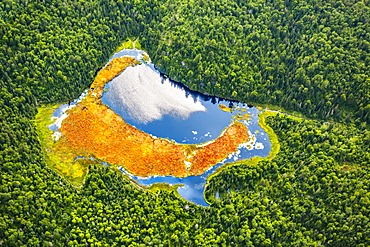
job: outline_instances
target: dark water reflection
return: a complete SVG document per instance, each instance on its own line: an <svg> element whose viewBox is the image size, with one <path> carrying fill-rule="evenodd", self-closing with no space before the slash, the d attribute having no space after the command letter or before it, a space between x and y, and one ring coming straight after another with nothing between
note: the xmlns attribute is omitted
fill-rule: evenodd
<svg viewBox="0 0 370 247"><path fill-rule="evenodd" d="M271 146L268 136L258 124L258 109L236 101L230 101L220 98L206 95L190 90L180 83L165 78L156 70L154 65L150 62L130 69L134 77L126 78L128 69L105 86L107 91L103 94L102 101L119 115L128 123L145 132L157 137L168 138L179 143L185 143L200 144L217 138L223 130L233 122L233 115L249 113L251 116L249 120L238 120L247 126L250 133L255 138L248 145L241 145L236 153L232 154L226 159L207 170L204 174L197 176L191 176L184 178L169 176L140 177L130 174L122 168L120 170L142 185L149 186L155 183L180 184L185 185L178 188L178 192L182 198L199 205L209 206L204 199L203 194L207 178L224 164L247 159L257 156L264 157L268 156ZM79 98L69 104L62 105L53 113L53 117L61 119L50 126L50 129L56 133L60 127L61 121L67 116L66 111L78 103L86 95L85 91ZM129 108L140 106L144 114L151 115L150 108L155 104L159 107L160 117L149 121L140 121L140 115L135 117L132 113L136 113L137 109ZM176 94L179 99L180 108L174 107L167 111L162 109L160 104L169 104L161 99ZM117 57L126 56L133 57L142 62L144 52L140 50L122 50L114 55L112 59ZM218 105L225 105L234 109L231 113L220 110ZM149 87L135 88L140 82L148 83ZM134 97L142 91L147 91L147 97ZM177 114L177 109L185 112L185 114ZM124 98L129 98L131 104L127 104ZM128 87L133 87L131 91L124 90ZM137 73L136 68L143 72ZM156 92L161 95L156 97ZM187 112L187 108L192 109ZM220 195L216 193L216 198Z"/></svg>
<svg viewBox="0 0 370 247"><path fill-rule="evenodd" d="M126 122L145 132L157 137L168 138L180 143L188 143L197 144L206 142L217 138L224 128L230 125L233 120L231 116L248 113L251 115L250 121L244 120L238 120L245 124L248 128L250 133L255 136L255 142L251 144L253 148L240 147L238 152L208 170L204 174L197 176L191 176L184 178L180 178L169 176L157 176L144 178L128 174L141 185L149 186L155 183L184 184L184 186L178 188L178 192L184 199L202 206L209 206L205 201L203 196L204 188L207 178L219 168L223 164L251 158L256 156L265 157L268 155L271 149L271 145L267 135L263 129L258 124L258 109L239 102L231 101L216 97L209 96L190 90L181 84L162 77L161 81L156 83L166 84L169 87L174 87L179 90L183 91L184 97L193 97L194 103L199 102L205 107L206 111L198 111L191 114L188 118L184 119L169 114L165 114L159 119L148 122L141 122L133 117L124 109L115 103L116 99L115 92L111 90L111 81L106 86L107 91L103 94L102 101L113 110L124 118ZM125 56L131 56L140 59L143 51L135 50L124 50L114 55L114 57ZM232 112L228 112L222 111L219 107L220 104L236 109ZM159 74L151 63L146 65ZM145 77L145 75L140 74L140 76ZM123 173L128 173L122 169ZM124 75L125 71L120 75Z"/></svg>

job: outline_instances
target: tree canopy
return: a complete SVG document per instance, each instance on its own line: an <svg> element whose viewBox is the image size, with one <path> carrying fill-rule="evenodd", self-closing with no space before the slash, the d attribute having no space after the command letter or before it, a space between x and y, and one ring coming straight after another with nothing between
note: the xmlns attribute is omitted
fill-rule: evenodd
<svg viewBox="0 0 370 247"><path fill-rule="evenodd" d="M370 244L370 221L369 156L370 136L368 125L370 119L369 28L370 11L368 1L341 0L276 1L248 0L194 1L172 0L164 1L114 0L45 0L41 1L3 0L0 8L0 240L2 246L199 246L319 246L366 246ZM259 162L256 166L242 165L227 168L210 180L205 193L212 206L207 208L194 205L179 198L174 191L140 189L121 173L108 167L91 165L84 186L79 188L73 186L50 169L46 164L35 129L34 117L38 106L52 103L67 102L77 97L93 80L95 73L127 38L138 39L162 72L196 90L262 106L277 107L300 113L304 118L300 119L280 114L268 118L267 122L276 133L282 148L273 160Z"/></svg>

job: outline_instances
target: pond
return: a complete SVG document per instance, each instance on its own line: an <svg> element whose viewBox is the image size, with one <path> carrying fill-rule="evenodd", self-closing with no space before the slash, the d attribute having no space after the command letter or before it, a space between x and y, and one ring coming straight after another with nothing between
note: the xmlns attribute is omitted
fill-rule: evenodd
<svg viewBox="0 0 370 247"><path fill-rule="evenodd" d="M238 150L222 161L208 169L205 173L197 176L180 177L168 176L159 176L141 177L131 174L120 167L120 170L142 185L149 186L155 183L182 184L177 190L181 197L198 205L209 206L203 196L204 188L208 177L224 164L252 158L256 156L267 157L272 147L268 136L258 124L258 115L260 111L256 108L239 102L226 100L221 98L205 95L191 90L180 83L171 80L162 75L149 60L149 56L144 51L133 49L125 49L115 54L111 59L124 56L133 57L142 63L133 67L128 67L119 75L105 85L102 102L123 118L125 122L146 133L158 138L165 138L177 143L186 144L200 144L212 142L228 127L235 121L243 123L248 129L251 138L249 142L239 145ZM85 93L78 99L68 105L62 105L54 112L53 117L59 118L56 123L50 126L50 130L57 132L66 110L74 106L84 97Z"/></svg>

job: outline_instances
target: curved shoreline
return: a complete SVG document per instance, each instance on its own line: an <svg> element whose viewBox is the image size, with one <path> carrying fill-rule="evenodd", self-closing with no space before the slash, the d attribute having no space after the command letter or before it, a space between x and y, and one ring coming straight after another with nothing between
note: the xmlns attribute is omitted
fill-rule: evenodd
<svg viewBox="0 0 370 247"><path fill-rule="evenodd" d="M278 112L274 111L267 110L263 110L259 115L259 124L263 130L267 133L270 139L271 145L271 150L267 157L253 157L249 159L244 160L235 162L236 163L228 163L220 167L212 174L207 178L207 181L204 189L206 190L210 180L215 177L225 169L230 167L244 164L245 165L256 166L260 161L267 160L272 160L277 155L280 150L280 144L277 136L272 128L268 125L267 125L265 121L267 117L272 116L274 116L278 114ZM208 204L212 204L210 201L209 202L203 193L204 199Z"/></svg>
<svg viewBox="0 0 370 247"><path fill-rule="evenodd" d="M58 141L49 140L46 154L51 161L51 167L76 186L82 185L90 164L95 163L108 164L112 167L120 170L142 188L151 188L156 183L166 183L178 193L179 197L202 206L210 206L204 198L204 189L209 179L219 172L221 168L248 162L267 156L270 152L270 135L259 122L257 114L263 114L254 107L250 107L243 103L235 101L228 101L228 106L219 106L221 98L208 96L201 93L196 93L209 100L212 99L217 111L230 112L229 124L222 129L211 134L218 137L196 144L186 144L177 142L172 139L157 137L135 127L126 122L124 118L117 113L101 100L107 83L118 76L129 66L134 66L140 62L126 54L115 54L119 56L111 59L98 74L88 90L87 95L80 101L73 103L74 107L64 112L59 110L63 114L68 115L57 130L63 133ZM256 150L263 149L266 144L269 148L261 153ZM140 51L130 51L133 54L140 57ZM236 162L241 159L247 160ZM181 85L176 86L183 89Z"/></svg>
<svg viewBox="0 0 370 247"><path fill-rule="evenodd" d="M238 149L239 145L248 141L251 137L246 126L240 122L235 121L221 132L216 139L200 144L183 144L162 138L158 138L139 130L128 124L120 116L107 106L101 103L101 99L104 89L104 85L124 71L129 66L134 66L140 62L128 57L119 57L114 59L98 73L86 96L72 108L68 110L64 120L58 130L61 134L60 138L51 144L49 155L53 157L58 161L54 168L64 175L71 163L82 163L76 161L76 157L89 157L106 162L116 167L120 166L135 176L148 177L156 175L161 176L167 176L184 177L200 175L210 168L223 160Z"/></svg>

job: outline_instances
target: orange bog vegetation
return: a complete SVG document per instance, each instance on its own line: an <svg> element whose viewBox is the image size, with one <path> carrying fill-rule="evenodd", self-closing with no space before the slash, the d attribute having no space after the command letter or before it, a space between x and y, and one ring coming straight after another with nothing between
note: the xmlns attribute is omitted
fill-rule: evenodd
<svg viewBox="0 0 370 247"><path fill-rule="evenodd" d="M72 163L78 157L91 157L108 163L114 166L122 166L129 172L137 176L168 175L179 177L185 177L191 175L200 175L208 168L227 158L229 154L237 151L239 145L249 140L247 128L244 124L236 121L230 126L214 141L201 145L179 144L170 142L164 139L156 138L137 129L128 124L117 114L101 102L104 85L118 75L128 66L134 66L139 63L132 58L123 57L115 59L99 72L86 97L78 104L68 112L69 116L64 120L60 129L62 135L52 148L53 157L58 157L62 167Z"/></svg>
<svg viewBox="0 0 370 247"><path fill-rule="evenodd" d="M199 175L203 173L210 167L220 162L224 159L230 154L237 151L239 145L248 141L249 139L247 128L245 125L239 122L235 121L231 126L227 128L225 132L217 138L214 142L207 145L201 148L197 151L196 155L192 157L189 161L192 165L190 169L190 174L195 175Z"/></svg>

